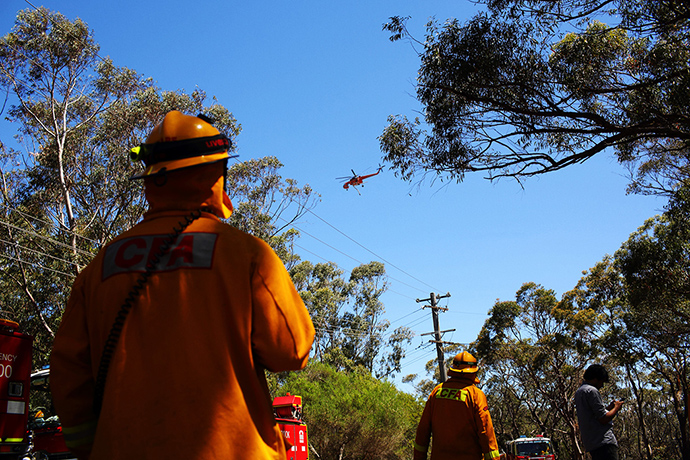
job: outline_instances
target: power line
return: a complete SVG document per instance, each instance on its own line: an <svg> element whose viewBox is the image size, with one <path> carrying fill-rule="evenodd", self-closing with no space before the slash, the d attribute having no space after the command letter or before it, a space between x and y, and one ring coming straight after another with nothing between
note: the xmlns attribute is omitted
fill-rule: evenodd
<svg viewBox="0 0 690 460"><path fill-rule="evenodd" d="M363 264L363 262L338 249L311 234L296 226L293 227L297 228L301 232L309 236L319 242L339 253L347 257L360 264Z"/></svg>
<svg viewBox="0 0 690 460"><path fill-rule="evenodd" d="M327 225L345 237L370 253L376 257L390 266L396 269L418 282L419 282L432 289L436 289L427 283L419 279L392 263L386 260L386 259L372 251L343 232L336 227L325 220L316 214L312 210L308 209L306 210Z"/></svg>
<svg viewBox="0 0 690 460"><path fill-rule="evenodd" d="M71 251L73 248L69 245L53 239L45 235L42 235L34 231L22 228L4 221L0 220L0 224L6 225L7 227L15 229L19 231L68 249ZM17 246L25 250L69 264L74 263L67 260L58 258L50 254L34 249L28 248L24 246ZM23 216L36 220L41 221L38 217L21 212ZM76 250L82 254L93 258L92 253L78 249ZM418 310L395 320L391 321L391 324L418 312ZM42 267L42 265L18 259L13 259L26 263ZM5 240L0 240L8 244L16 246L17 242L12 242ZM318 255L304 248L303 249L308 252L319 257ZM296 244L294 245L301 248L301 246ZM55 227L55 223L51 225ZM10 210L9 206L5 205ZM43 221L43 222L48 223L50 222Z"/></svg>
<svg viewBox="0 0 690 460"><path fill-rule="evenodd" d="M433 289L432 286L409 273L366 247L352 238L336 227L325 220L309 209L307 211L345 237L373 255L379 260L383 261L389 266L394 268L411 278ZM325 245L358 263L362 264L362 262L305 231L296 226L296 228ZM54 27L60 28L61 25L54 21L52 17L44 13L35 5L29 0L24 1L36 11L41 13L45 18L49 20ZM394 278L390 278L402 284L414 289L419 289ZM98 53L95 53L96 57L103 62L106 60ZM75 39L79 39L70 31L64 31L70 35ZM42 67L40 63L32 60L37 65ZM130 124L130 129L135 127ZM122 72L119 68L117 72Z"/></svg>
<svg viewBox="0 0 690 460"><path fill-rule="evenodd" d="M427 353L429 348L431 348L431 344L428 344L423 347L418 347L412 350L411 352L407 353L405 357L406 361L404 366L406 366L425 359L429 360Z"/></svg>
<svg viewBox="0 0 690 460"><path fill-rule="evenodd" d="M4 221L0 220L0 224L7 226L8 228L12 228L21 232L23 232L35 237L45 240L58 246L64 247L68 249L72 250L78 253L92 257L93 255L92 253L78 248L73 247L65 243L56 240L52 238L38 233L34 231L28 230L17 226Z"/></svg>
<svg viewBox="0 0 690 460"><path fill-rule="evenodd" d="M0 238L0 242L5 243L16 248L20 249L37 254L41 256L47 257L57 261L62 262L69 265L74 265L74 262L63 259L43 252L23 246L19 245L17 242L13 242L6 240Z"/></svg>
<svg viewBox="0 0 690 460"><path fill-rule="evenodd" d="M68 264L72 264L73 262L55 256L49 253L19 245L19 243L10 241L1 238L0 241L14 247L45 257ZM72 250L73 247L32 231L26 230L3 221L0 221L0 223L12 228L25 232L29 234L66 248ZM74 275L70 274L46 267L38 263L4 254L7 259L34 266L60 274L64 274L73 277ZM341 331L345 334L353 337L369 335L369 331L357 332L345 327L341 327L337 329L325 329L326 331L335 332ZM419 311L415 311L395 321L408 317ZM383 341L393 333L382 336ZM85 252L83 253L92 256L93 254ZM410 324L417 322L417 320L413 320ZM353 320L344 322L353 323ZM34 217L27 214L30 217Z"/></svg>
<svg viewBox="0 0 690 460"><path fill-rule="evenodd" d="M46 257L68 264L74 263L42 251L18 245L18 243L0 239L0 242ZM33 236L40 238L68 249L72 250L72 247L41 234L15 226L1 220L0 223L12 228L25 232ZM74 275L63 272L47 267L38 263L6 255L5 258L37 267L57 273L74 277ZM341 328L322 329L328 332L338 332L339 330L344 334L351 337L364 337L370 333L366 331L360 332L354 331L346 327L340 327ZM402 326L411 328L423 322L426 318L417 318ZM406 315L390 322L389 326L394 323L418 313L423 310L416 310ZM382 336L381 339L384 341L394 333L391 332ZM93 254L82 251L83 254L93 256ZM25 214L27 216L32 218L36 217ZM351 325L353 321L348 321Z"/></svg>
<svg viewBox="0 0 690 460"><path fill-rule="evenodd" d="M348 235L316 214L311 209L306 209L306 211L313 215L337 232L375 256L377 259L398 270L415 280L424 284L426 284L390 262L384 259ZM298 225L293 225L293 227L308 236L323 244L331 249L360 264L365 264L362 261L344 252L306 231ZM387 276L399 283L416 290L421 290L419 287L413 286L388 275ZM323 260L327 260L327 259L305 249L304 247L298 246L308 252L319 257ZM285 219L280 218L280 220L287 222ZM412 297L406 296L404 296L410 298Z"/></svg>
<svg viewBox="0 0 690 460"><path fill-rule="evenodd" d="M311 237L334 250L346 256L360 264L364 264L364 263L345 253L337 249L331 245L326 243L310 234L299 227L295 225L292 226L297 229L306 235ZM292 243L297 247L306 252L326 262L330 262L329 260L322 256L296 243ZM387 274L386 276L390 279L406 286L415 289L419 289L415 287L410 285ZM408 299L413 299L413 297L401 293L389 288L387 291L399 295ZM344 273L351 273L351 271L343 268Z"/></svg>
<svg viewBox="0 0 690 460"><path fill-rule="evenodd" d="M423 309L416 309L416 310L393 321L391 321L391 324L413 315L419 313L423 312Z"/></svg>
<svg viewBox="0 0 690 460"><path fill-rule="evenodd" d="M432 348L432 344L424 344L424 346L420 348L414 350L411 355L421 351L425 352L425 353L411 360L407 361L403 364L401 364L401 369L409 367L413 364L415 364L421 361L426 360L430 361L426 353L428 348Z"/></svg>
<svg viewBox="0 0 690 460"><path fill-rule="evenodd" d="M427 320L423 317L421 318L419 318L411 322L404 326L405 327L409 327L407 328L412 329L418 326Z"/></svg>
<svg viewBox="0 0 690 460"><path fill-rule="evenodd" d="M14 208L5 203L0 203L0 205L4 206L10 213L16 213L28 219L31 219L40 223L48 225L54 228L58 228L60 231L64 232L69 235L79 238L95 245L100 246L101 244L100 242L89 238L82 235L68 228L61 223L55 223L55 222L42 219L36 216L31 215L16 208Z"/></svg>
<svg viewBox="0 0 690 460"><path fill-rule="evenodd" d="M414 280L433 289L431 285L417 278L401 268L372 251L317 215L312 210L306 210L333 229L373 255L378 259L384 262L389 266L394 268ZM361 264L362 262L307 232L299 229L305 234L315 239L321 243L343 255ZM62 246L72 249L71 247L36 233L28 231L4 222L0 222L4 224L46 240L51 241ZM394 281L414 289L419 288L390 277ZM54 26L59 27L61 25L54 21L52 17L42 14L49 19ZM392 321L396 322L401 320L416 313L416 311ZM32 4L29 0L24 1L38 12L39 8ZM77 249L80 253L92 256L94 254ZM102 61L106 61L97 52L95 56ZM42 67L40 63L34 61L35 64ZM392 290L390 291L400 295L403 295ZM130 123L130 127L134 129L134 125ZM415 320L408 324L417 323ZM306 251L316 255L312 252L302 248ZM119 73L122 70L117 69ZM73 38L77 38L73 34ZM89 241L94 241L84 238Z"/></svg>
<svg viewBox="0 0 690 460"><path fill-rule="evenodd" d="M300 249L305 252L310 254L315 257L325 262L329 263L330 261L322 256L298 244L293 242L292 244ZM413 299L411 297L396 291L396 290L388 288L387 292L395 293L396 294L409 299ZM351 274L351 271L342 267L343 273L347 273ZM398 281L391 277L388 278Z"/></svg>
<svg viewBox="0 0 690 460"><path fill-rule="evenodd" d="M3 257L7 259L16 261L20 263L24 263L24 264L36 266L41 268L55 273L73 278L77 276L72 273L68 273L53 269L34 262L25 261L8 255L4 253L0 253L0 257Z"/></svg>

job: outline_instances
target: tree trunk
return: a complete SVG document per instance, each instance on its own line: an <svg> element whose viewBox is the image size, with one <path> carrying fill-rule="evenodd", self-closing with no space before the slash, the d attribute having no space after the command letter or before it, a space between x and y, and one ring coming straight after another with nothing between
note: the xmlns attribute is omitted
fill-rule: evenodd
<svg viewBox="0 0 690 460"><path fill-rule="evenodd" d="M636 385L636 382L634 381L630 366L625 366L628 381L630 384L636 402L635 407L638 419L638 424L640 435L642 439L642 444L639 448L640 453L644 453L643 458L651 459L653 454L651 446L648 439L647 426L643 412L644 396L643 398L644 390Z"/></svg>
<svg viewBox="0 0 690 460"><path fill-rule="evenodd" d="M71 195L69 189L65 172L64 157L64 147L68 132L64 118L67 114L63 112L63 127L62 132L59 127L57 118L54 121L54 133L57 149L59 176L60 185L65 207L67 222L66 228L70 235L70 243L73 259L73 267L75 276L80 272L82 268L78 262L77 239L75 225L75 218L71 200Z"/></svg>

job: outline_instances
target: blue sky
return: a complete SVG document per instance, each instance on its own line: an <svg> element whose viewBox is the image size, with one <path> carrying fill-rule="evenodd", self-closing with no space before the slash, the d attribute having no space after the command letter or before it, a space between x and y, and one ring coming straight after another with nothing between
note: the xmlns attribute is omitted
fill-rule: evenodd
<svg viewBox="0 0 690 460"><path fill-rule="evenodd" d="M216 1L194 2L171 0L100 2L81 0L55 0L49 1L3 0L0 5L0 32L10 32L17 10L41 5L87 23L101 47L100 55L153 79L162 90L204 90L232 111L244 129L237 140L240 160L275 155L285 165L282 175L310 185L322 196L319 204L296 225L304 233L299 242L302 258L316 262L333 261L346 271L372 260L384 260L390 278L390 290L383 299L392 328L407 325L419 334L433 330L430 312L414 300L428 298L430 292L452 295L440 303L449 309L440 315L441 329L456 329L443 340L466 343L474 340L496 299L511 300L523 282L533 281L556 291L559 296L573 287L586 270L619 247L644 220L662 211L664 200L625 194L626 172L611 156L603 155L576 167L525 182L523 189L513 181L490 182L472 174L461 184L423 183L420 187L399 181L387 168L357 192L344 190L336 177L348 175L352 169L361 174L374 172L381 161L378 139L390 114L415 116L420 107L413 94L419 60L408 42L390 42L381 27L391 15L411 16L408 28L422 40L428 19L470 18L476 7L467 0L443 1L425 0L329 2L317 1ZM415 337L402 372L424 374L424 363L436 356L426 337ZM4 140L10 133L7 123L0 119L0 135ZM412 386L398 383L401 389L412 392Z"/></svg>

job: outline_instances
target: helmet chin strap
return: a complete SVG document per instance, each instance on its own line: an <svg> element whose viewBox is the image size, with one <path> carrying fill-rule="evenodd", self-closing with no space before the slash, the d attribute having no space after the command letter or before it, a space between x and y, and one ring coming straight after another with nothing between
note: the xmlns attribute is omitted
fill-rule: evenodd
<svg viewBox="0 0 690 460"><path fill-rule="evenodd" d="M222 208L223 218L229 218L233 211L233 206L231 201L229 197L226 192L226 186L228 174L228 162L227 158L224 164L223 185L223 189L222 193L223 197Z"/></svg>
<svg viewBox="0 0 690 460"><path fill-rule="evenodd" d="M229 218L231 215L233 211L233 206L230 199L227 194L223 190L223 218Z"/></svg>

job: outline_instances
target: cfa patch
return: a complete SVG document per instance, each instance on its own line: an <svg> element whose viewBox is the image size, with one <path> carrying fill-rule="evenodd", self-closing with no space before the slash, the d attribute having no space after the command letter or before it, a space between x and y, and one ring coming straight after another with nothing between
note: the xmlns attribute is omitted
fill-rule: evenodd
<svg viewBox="0 0 690 460"><path fill-rule="evenodd" d="M457 400L465 402L468 396L468 391L463 389L445 388L442 387L439 391L436 392L435 397L441 399Z"/></svg>
<svg viewBox="0 0 690 460"><path fill-rule="evenodd" d="M148 261L159 253L161 246L167 239L167 235L144 235L131 237L116 241L106 248L103 260L102 280L121 273L144 272ZM214 233L190 233L181 233L167 251L160 259L154 271L159 272L170 271L182 268L208 269L212 267L214 249L218 235Z"/></svg>

